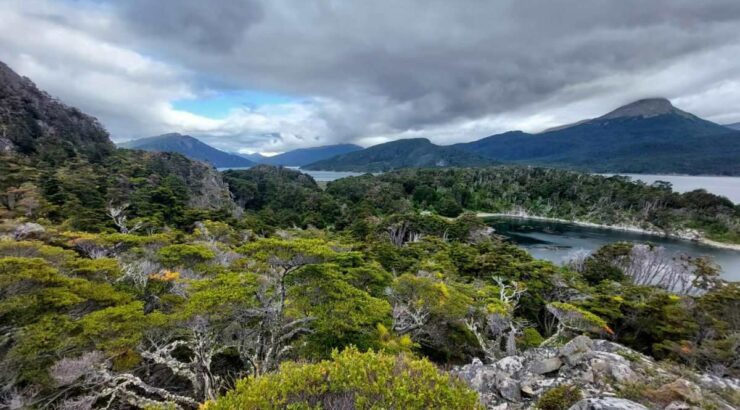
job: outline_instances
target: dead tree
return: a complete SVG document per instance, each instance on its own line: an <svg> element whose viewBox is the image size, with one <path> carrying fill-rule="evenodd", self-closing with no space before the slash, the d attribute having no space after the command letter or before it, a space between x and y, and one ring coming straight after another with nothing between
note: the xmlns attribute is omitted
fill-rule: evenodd
<svg viewBox="0 0 740 410"><path fill-rule="evenodd" d="M152 407L165 404L171 405L181 409L185 408L189 409L198 407L198 402L190 397L172 393L167 390L149 385L137 376L127 373L117 373L112 370L112 365L101 352L93 351L74 359L66 358L59 361L51 368L51 376L58 386L69 392L78 391L83 393L66 399L59 403L58 408L74 408L78 409L93 408L111 408L115 405L125 404L139 408ZM41 403L35 403L40 407L48 407L58 398L54 397L51 402Z"/></svg>
<svg viewBox="0 0 740 410"><path fill-rule="evenodd" d="M126 214L126 210L130 205L126 203L119 206L114 206L112 202L109 202L107 209L107 213L120 232L125 234L132 233L142 228L143 224L139 221L138 221L131 227L128 226L128 218Z"/></svg>

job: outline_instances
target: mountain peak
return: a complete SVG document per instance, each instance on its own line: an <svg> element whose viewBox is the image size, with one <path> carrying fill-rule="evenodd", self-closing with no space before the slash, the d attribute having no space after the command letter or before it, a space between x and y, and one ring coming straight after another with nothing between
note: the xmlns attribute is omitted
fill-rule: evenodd
<svg viewBox="0 0 740 410"><path fill-rule="evenodd" d="M668 114L676 114L687 117L693 117L692 115L676 108L672 104L667 98L648 98L636 101L618 108L599 118L600 119L610 119L632 117L637 117L648 118Z"/></svg>

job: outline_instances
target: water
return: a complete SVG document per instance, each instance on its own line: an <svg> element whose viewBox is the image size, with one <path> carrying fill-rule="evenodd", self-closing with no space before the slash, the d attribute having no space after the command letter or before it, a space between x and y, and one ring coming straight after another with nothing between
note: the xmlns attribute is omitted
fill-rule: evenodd
<svg viewBox="0 0 740 410"><path fill-rule="evenodd" d="M306 170L295 167L287 167L293 169L294 169L306 174L310 175L315 181L320 182L327 182L332 181L346 177L353 176L358 176L363 175L366 173L354 172L323 171Z"/></svg>
<svg viewBox="0 0 740 410"><path fill-rule="evenodd" d="M299 171L303 173L311 176L315 181L320 182L329 182L346 177L353 176L358 176L363 175L366 173L356 172L349 172L327 171L323 171L305 170L298 167L285 167L287 168ZM249 169L249 167L228 167L226 168L217 168L218 171L233 170L238 170Z"/></svg>
<svg viewBox="0 0 740 410"><path fill-rule="evenodd" d="M704 189L708 192L726 197L735 203L740 205L740 177L704 176L668 175L638 174L618 174L630 177L631 179L643 181L647 184L651 184L659 180L671 183L675 192L686 192L698 189ZM601 174L609 176L614 174Z"/></svg>
<svg viewBox="0 0 740 410"><path fill-rule="evenodd" d="M693 256L711 256L722 268L722 277L727 280L740 281L740 251L712 247L689 241L667 238L651 235L580 226L566 223L529 220L518 218L494 218L489 220L489 224L495 229L497 233L508 237L514 242L526 250L536 258L548 260L558 264L564 264L578 252L586 251L591 252L606 244L622 241L638 243L650 242L666 248L671 254L678 253L684 253Z"/></svg>

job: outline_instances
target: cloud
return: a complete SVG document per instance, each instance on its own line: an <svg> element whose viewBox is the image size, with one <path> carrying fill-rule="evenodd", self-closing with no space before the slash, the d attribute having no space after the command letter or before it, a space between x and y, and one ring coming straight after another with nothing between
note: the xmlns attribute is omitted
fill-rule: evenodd
<svg viewBox="0 0 740 410"><path fill-rule="evenodd" d="M629 101L648 96L666 96L684 109L720 122L740 122L740 61L736 58L740 45L740 3L734 0L575 1L443 1L439 0L351 2L341 1L203 1L52 2L11 0L0 20L0 58L62 99L98 116L119 139L168 131L191 133L222 149L274 151L339 142L357 142L367 145L396 138L423 136L440 143L455 143L511 129L534 131L599 115ZM236 90L255 90L297 97L292 101L233 109L223 118L209 118L173 108L174 101Z"/></svg>

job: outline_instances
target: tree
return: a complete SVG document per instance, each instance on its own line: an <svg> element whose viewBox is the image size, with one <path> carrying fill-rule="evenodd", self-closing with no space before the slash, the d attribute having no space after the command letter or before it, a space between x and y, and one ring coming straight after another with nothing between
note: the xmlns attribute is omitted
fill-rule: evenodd
<svg viewBox="0 0 740 410"><path fill-rule="evenodd" d="M541 346L547 346L558 340L567 331L599 333L613 333L605 321L592 313L567 303L559 302L552 302L547 305L548 311L558 319L558 325L556 333L543 342Z"/></svg>

